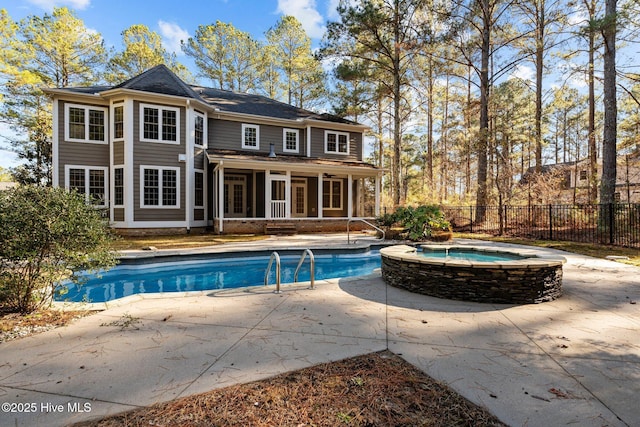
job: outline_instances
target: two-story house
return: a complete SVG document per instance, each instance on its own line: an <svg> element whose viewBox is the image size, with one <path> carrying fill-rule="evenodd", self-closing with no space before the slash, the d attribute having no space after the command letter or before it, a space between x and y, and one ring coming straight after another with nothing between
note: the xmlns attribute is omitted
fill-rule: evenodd
<svg viewBox="0 0 640 427"><path fill-rule="evenodd" d="M186 84L166 67L159 65L119 85L46 89L53 100L53 185L84 193L88 200L107 210L112 226L123 233L176 232L212 227L218 233L262 233L268 225L285 223L299 231L343 231L349 219L378 215L381 170L363 161L363 125L331 115L315 113L257 95L244 94Z"/></svg>

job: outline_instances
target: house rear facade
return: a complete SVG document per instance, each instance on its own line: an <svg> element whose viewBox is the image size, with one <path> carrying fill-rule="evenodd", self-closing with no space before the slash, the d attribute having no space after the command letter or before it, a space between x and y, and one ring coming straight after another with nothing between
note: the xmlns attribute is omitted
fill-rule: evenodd
<svg viewBox="0 0 640 427"><path fill-rule="evenodd" d="M187 232L197 229L211 228L217 233L262 233L270 226L282 224L301 232L316 231L344 231L349 219L373 217L378 214L381 170L363 161L363 134L367 127L329 114L319 114L256 95L244 94L186 84L162 64L118 85L51 89L45 90L53 98L53 184L78 192L107 213L113 227L125 234L160 232Z"/></svg>

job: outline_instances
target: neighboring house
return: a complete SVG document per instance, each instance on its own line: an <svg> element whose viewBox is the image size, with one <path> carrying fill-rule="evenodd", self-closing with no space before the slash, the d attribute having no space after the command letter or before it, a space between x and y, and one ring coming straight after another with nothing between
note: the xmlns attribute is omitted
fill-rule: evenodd
<svg viewBox="0 0 640 427"><path fill-rule="evenodd" d="M0 191L15 188L18 186L18 183L14 182L0 182Z"/></svg>
<svg viewBox="0 0 640 427"><path fill-rule="evenodd" d="M345 231L348 219L378 215L381 170L363 161L363 125L327 114L318 114L256 95L243 94L186 84L162 64L116 86L104 86L46 89L53 100L53 185L83 193L98 206L107 209L113 227L124 233L181 231L211 227L218 233L263 233L267 227L279 224L301 231Z"/></svg>
<svg viewBox="0 0 640 427"><path fill-rule="evenodd" d="M588 158L577 162L571 162L542 166L542 175L557 171L563 174L562 189L558 203L574 203L583 204L589 201L589 185L590 162ZM626 203L640 203L640 153L636 153L617 157L617 169L615 198L617 202ZM597 166L598 192L599 191L602 168L602 159L598 159ZM535 168L530 168L523 179L525 183L528 175L534 173Z"/></svg>

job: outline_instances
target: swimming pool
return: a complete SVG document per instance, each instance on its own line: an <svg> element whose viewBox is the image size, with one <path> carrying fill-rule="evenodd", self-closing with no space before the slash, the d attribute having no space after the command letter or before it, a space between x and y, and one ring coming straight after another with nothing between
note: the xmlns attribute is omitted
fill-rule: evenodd
<svg viewBox="0 0 640 427"><path fill-rule="evenodd" d="M212 255L206 258L187 257L183 259L170 258L164 262L123 263L99 275L85 275L86 282L79 286L70 283L67 294L55 297L59 301L84 302L105 302L140 293L177 292L216 290L264 285L264 275L271 253L229 255ZM343 277L349 277L369 274L380 267L380 254L378 248L357 252L328 253L324 251L315 251L315 280ZM291 283L302 251L280 252L281 264L281 284ZM299 271L298 281L308 281L310 276L308 258ZM268 280L270 284L275 283L275 265Z"/></svg>

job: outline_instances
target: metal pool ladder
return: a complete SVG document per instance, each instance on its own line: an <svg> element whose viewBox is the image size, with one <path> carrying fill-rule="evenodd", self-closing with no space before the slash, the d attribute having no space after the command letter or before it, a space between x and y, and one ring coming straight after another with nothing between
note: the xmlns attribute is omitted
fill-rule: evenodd
<svg viewBox="0 0 640 427"><path fill-rule="evenodd" d="M310 269L310 289L314 289L314 284L315 260L313 252L308 248L303 251L294 274L294 283L298 281L298 274L303 263L307 255L309 255Z"/></svg>
<svg viewBox="0 0 640 427"><path fill-rule="evenodd" d="M268 279L274 260L276 264L276 289L273 293L280 293L281 275L281 261L278 252L274 251L271 255L269 261L265 274L264 281L264 286L268 286ZM314 289L314 285L315 259L313 253L310 249L305 249L301 256L294 274L294 283L298 281L298 273L307 255L309 255L310 267L310 289Z"/></svg>

